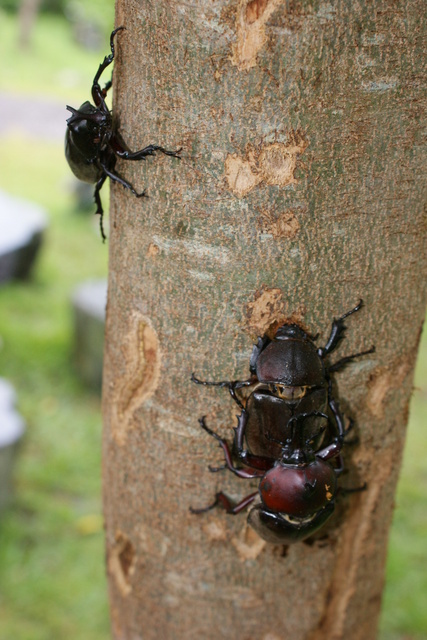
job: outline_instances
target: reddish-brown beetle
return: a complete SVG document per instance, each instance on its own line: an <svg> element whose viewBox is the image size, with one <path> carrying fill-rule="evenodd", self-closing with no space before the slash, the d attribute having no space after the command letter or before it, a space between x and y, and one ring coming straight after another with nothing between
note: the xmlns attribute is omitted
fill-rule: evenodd
<svg viewBox="0 0 427 640"><path fill-rule="evenodd" d="M199 420L201 427L210 435L219 441L225 455L225 466L210 468L211 472L227 468L240 478L260 478L259 488L234 506L224 492L218 492L214 503L202 509L190 509L194 513L201 513L221 504L228 513L236 514L256 501L249 513L248 522L266 541L286 544L306 538L319 529L332 514L338 489L337 478L343 470L341 452L346 434L352 425L345 429L344 419L332 394L331 373L340 369L357 357L373 352L374 348L341 359L334 364L327 365L324 360L338 345L345 335L344 319L362 308L362 299L357 306L333 322L330 335L325 347L317 348L312 337L296 325L284 325L277 330L273 340L267 337L259 338L254 348L250 362L251 377L245 381L208 382L197 379L193 373L192 380L199 385L227 387L232 397L241 409L231 451L227 442L207 426L204 417Z"/></svg>

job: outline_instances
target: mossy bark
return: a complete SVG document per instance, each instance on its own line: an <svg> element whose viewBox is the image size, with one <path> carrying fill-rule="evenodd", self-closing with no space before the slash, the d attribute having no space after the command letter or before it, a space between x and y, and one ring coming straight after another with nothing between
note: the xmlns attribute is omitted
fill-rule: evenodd
<svg viewBox="0 0 427 640"><path fill-rule="evenodd" d="M405 432L414 364L426 303L425 218L425 152L422 147L422 0L322 1L247 0L151 1L117 0L117 25L127 26L118 36L115 72L115 118L124 139L133 150L154 142L170 149L183 148L181 161L160 154L141 163L120 162L118 170L140 190L146 187L149 198L137 199L116 184L111 191L110 266L104 378L104 488L108 566L113 630L115 640L263 639L375 639L381 596L388 533ZM341 498L332 519L315 540L286 548L265 544L247 527L244 513L234 518L217 509L199 517L191 514L188 507L209 504L218 488L240 498L252 491L252 484L226 473L209 474L207 464L222 459L214 441L198 428L197 418L205 414L210 425L230 438L237 411L226 391L196 387L190 380L192 370L205 379L245 379L253 340L276 322L297 321L324 344L332 319L355 305L363 297L364 310L348 319L348 331L336 357L376 345L376 351L336 375L336 386L342 409L357 422L358 445L344 449L347 472L341 483L350 487L367 481L367 491Z"/></svg>

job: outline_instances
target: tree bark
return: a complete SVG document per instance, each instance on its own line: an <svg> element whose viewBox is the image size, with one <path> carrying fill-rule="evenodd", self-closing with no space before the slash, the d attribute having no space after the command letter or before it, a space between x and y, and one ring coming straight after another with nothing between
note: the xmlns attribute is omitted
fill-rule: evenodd
<svg viewBox="0 0 427 640"><path fill-rule="evenodd" d="M421 0L338 1L334 3L297 0L117 1L117 25L127 26L117 37L114 114L124 140L135 150L153 142L174 150L182 145L182 161L160 155L138 163L120 162L118 170L140 190L146 187L149 198L137 199L119 186L112 185L109 286L104 377L104 503L113 635L117 640L282 639L374 639L382 592L388 532L403 446L413 371L426 303L423 125ZM263 543L247 525L244 513L234 517L218 509L196 517L188 507L208 505L220 488L236 499L250 493L252 484L226 473L210 474L206 466L222 459L214 441L198 427L197 418L205 414L210 425L231 440L236 408L225 390L197 387L189 381L192 372L208 380L246 379L253 340L279 322L298 322L324 345L333 320L356 304L363 297L365 308L347 320L348 330L337 357L376 345L376 352L335 374L340 407L356 421L357 445L344 448L348 474L339 482L346 487L368 482L366 492L340 497L333 518L314 540L285 547Z"/></svg>

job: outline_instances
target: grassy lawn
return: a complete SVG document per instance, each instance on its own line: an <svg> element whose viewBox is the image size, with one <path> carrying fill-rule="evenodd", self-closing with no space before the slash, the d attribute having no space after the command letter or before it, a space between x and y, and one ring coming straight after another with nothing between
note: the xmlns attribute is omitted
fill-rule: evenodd
<svg viewBox="0 0 427 640"><path fill-rule="evenodd" d="M109 636L100 494L101 417L99 397L80 384L72 369L70 293L79 282L107 274L107 245L101 244L95 217L76 212L70 188L71 177L63 155L62 141L49 144L17 135L0 138L0 189L43 205L50 218L47 240L31 283L14 283L0 288L0 375L10 379L19 393L19 408L28 425L16 475L16 498L11 508L0 517L0 640L106 640ZM427 477L427 341L424 337L412 407L408 438L390 545L380 640L420 640L427 637L427 583L426 560L427 514L424 497ZM87 98L92 78L103 53L85 53L72 41L70 28L64 20L45 15L36 26L33 51L24 54L16 48L16 23L0 11L0 47L3 62L0 91L30 93L64 99L64 103L79 104ZM102 199L107 205L107 188Z"/></svg>
<svg viewBox="0 0 427 640"><path fill-rule="evenodd" d="M103 0L103 13L111 18L105 29L105 41L107 49L98 52L85 50L72 38L72 28L66 20L50 14L43 14L38 20L31 39L31 49L23 50L18 43L18 26L15 19L0 9L0 47L3 63L0 78L0 90L10 92L61 98L68 104L80 104L89 97L89 92L95 72L104 55L108 53L108 38L114 22L114 0Z"/></svg>

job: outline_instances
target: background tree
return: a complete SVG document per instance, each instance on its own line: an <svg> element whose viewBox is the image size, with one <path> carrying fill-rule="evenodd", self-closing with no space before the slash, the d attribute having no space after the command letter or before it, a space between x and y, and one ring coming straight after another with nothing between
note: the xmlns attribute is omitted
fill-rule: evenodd
<svg viewBox="0 0 427 640"><path fill-rule="evenodd" d="M140 189L146 186L150 199L138 200L119 186L112 188L109 289L104 387L104 477L108 564L114 637L119 639L185 638L300 639L374 638L381 597L388 531L402 451L415 358L425 310L424 152L422 148L422 2L387 0L336 3L274 0L201 0L197 3L118 0L116 24L127 26L118 41L115 75L115 112L124 140L134 149L153 143L183 150L181 161L159 156L143 163L123 163L118 169ZM226 474L210 475L206 465L222 456L197 425L200 415L229 436L236 411L225 391L199 388L189 382L192 371L209 380L246 378L252 341L276 322L297 321L325 342L332 318L350 309L362 296L366 308L350 320L342 355L376 345L377 352L336 375L342 409L357 420L358 446L346 449L346 486L368 482L367 492L340 499L335 515L318 539L286 548L263 543L246 525L244 515L234 518L218 510L201 517L189 514L189 506L207 504L219 487L237 498L248 494L248 484Z"/></svg>
<svg viewBox="0 0 427 640"><path fill-rule="evenodd" d="M42 0L22 0L19 5L19 12L20 32L19 37L20 45L24 48L29 47L31 35L37 15Z"/></svg>

